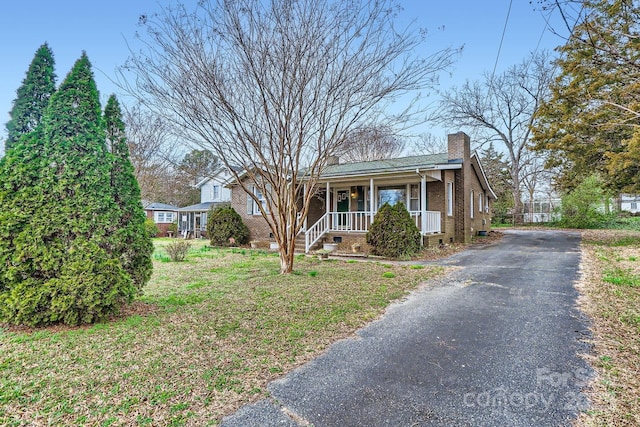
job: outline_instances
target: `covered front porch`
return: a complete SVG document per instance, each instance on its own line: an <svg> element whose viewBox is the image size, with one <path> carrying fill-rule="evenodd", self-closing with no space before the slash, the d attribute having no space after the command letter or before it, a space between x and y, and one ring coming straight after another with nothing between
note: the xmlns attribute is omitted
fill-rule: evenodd
<svg viewBox="0 0 640 427"><path fill-rule="evenodd" d="M210 209L220 206L227 205L227 203L213 202L205 202L185 207L178 209L178 235L184 238L200 238L206 236L207 224L207 216Z"/></svg>
<svg viewBox="0 0 640 427"><path fill-rule="evenodd" d="M305 241L305 252L307 252L326 235L330 233L366 233L373 222L378 209L385 203L394 204L402 202L406 207L422 235L439 234L442 230L442 213L438 210L428 210L428 185L441 184L441 171L417 171L413 174L383 179L353 180L345 181L335 180L323 182L324 188L319 190L317 198L320 202L310 211L303 229Z"/></svg>
<svg viewBox="0 0 640 427"><path fill-rule="evenodd" d="M178 210L178 235L186 239L189 238L199 238L206 234L207 213L210 207L211 203L201 203L199 204L185 207Z"/></svg>

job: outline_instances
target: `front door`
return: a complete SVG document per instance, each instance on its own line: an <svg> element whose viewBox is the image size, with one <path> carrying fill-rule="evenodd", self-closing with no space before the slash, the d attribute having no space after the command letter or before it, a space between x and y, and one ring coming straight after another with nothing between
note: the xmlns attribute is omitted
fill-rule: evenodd
<svg viewBox="0 0 640 427"><path fill-rule="evenodd" d="M194 214L194 237L196 238L200 238L201 236L201 215L199 214Z"/></svg>
<svg viewBox="0 0 640 427"><path fill-rule="evenodd" d="M337 190L336 193L337 198L336 207L336 211L338 212L337 219L337 226L340 228L344 228L348 226L348 214L347 214L350 210L350 194L349 190Z"/></svg>

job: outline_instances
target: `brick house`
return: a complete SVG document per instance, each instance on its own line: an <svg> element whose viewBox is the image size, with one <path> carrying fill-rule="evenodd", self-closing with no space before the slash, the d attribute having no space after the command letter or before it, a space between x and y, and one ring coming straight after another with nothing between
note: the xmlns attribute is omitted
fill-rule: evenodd
<svg viewBox="0 0 640 427"><path fill-rule="evenodd" d="M155 202L143 201L142 203L147 218L152 219L158 228L158 233L155 237L164 237L168 236L168 229L169 225L177 220L177 215L178 207L168 204Z"/></svg>
<svg viewBox="0 0 640 427"><path fill-rule="evenodd" d="M378 209L386 202L394 204L400 201L404 203L422 234L424 245L428 246L452 242L467 242L480 232L489 232L491 223L490 205L496 198L484 172L478 154L470 152L470 136L460 132L448 136L448 153L407 157L376 161L342 164L337 161L327 167L319 178L317 195L312 201L299 242L308 251L321 242L333 242L345 244L356 242L364 242L366 233ZM251 231L251 240L265 240L271 238L271 230L257 208L256 204L238 184L231 184L231 204Z"/></svg>

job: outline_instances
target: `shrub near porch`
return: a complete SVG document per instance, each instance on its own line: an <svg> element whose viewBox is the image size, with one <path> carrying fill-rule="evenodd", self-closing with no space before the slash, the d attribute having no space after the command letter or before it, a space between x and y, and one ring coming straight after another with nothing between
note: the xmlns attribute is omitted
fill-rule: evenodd
<svg viewBox="0 0 640 427"><path fill-rule="evenodd" d="M195 239L185 262L168 262L160 246L154 259L154 273L144 295L135 304L136 313L112 322L81 329L43 329L31 331L0 331L0 425L50 424L55 425L212 425L244 403L267 396L266 383L316 356L335 340L347 336L382 313L391 300L401 297L421 283L442 273L443 269L431 267L420 269L370 262L364 267L356 262L321 261L316 258L301 256L297 259L294 274L280 276L278 254L246 249L213 249ZM171 243L171 239L158 239L161 246Z"/></svg>
<svg viewBox="0 0 640 427"><path fill-rule="evenodd" d="M419 230L413 221L409 213L401 201L392 206L387 203L384 204L377 213L368 233L366 239L371 248L373 254L396 258L404 256L410 256L416 253L421 249L420 244L421 235Z"/></svg>

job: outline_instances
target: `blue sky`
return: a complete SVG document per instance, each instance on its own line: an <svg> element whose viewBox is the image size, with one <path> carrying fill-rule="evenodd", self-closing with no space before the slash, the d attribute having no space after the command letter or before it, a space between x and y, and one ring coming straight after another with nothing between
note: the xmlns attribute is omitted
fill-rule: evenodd
<svg viewBox="0 0 640 427"><path fill-rule="evenodd" d="M86 51L92 64L103 104L111 93L118 92L109 79L114 77L116 67L124 63L129 54L127 42L134 43L140 14L152 14L169 0L114 0L104 1L82 0L12 0L3 2L0 8L0 119L0 140L4 140L6 134L4 125L9 119L8 113L30 62L39 46L46 41L54 52L58 82L62 81L82 51ZM476 80L486 71L491 72L495 64L509 6L510 0L400 0L404 10L400 18L407 22L415 19L415 25L428 30L426 53L449 47L465 47L451 74L441 75L439 90L463 83L465 79ZM511 10L501 51L497 64L497 73L520 62L535 49L552 49L562 43L562 39L545 28L545 16L526 0L512 0ZM557 12L548 17L550 23L562 34L566 34ZM197 0L184 0L195 5Z"/></svg>

